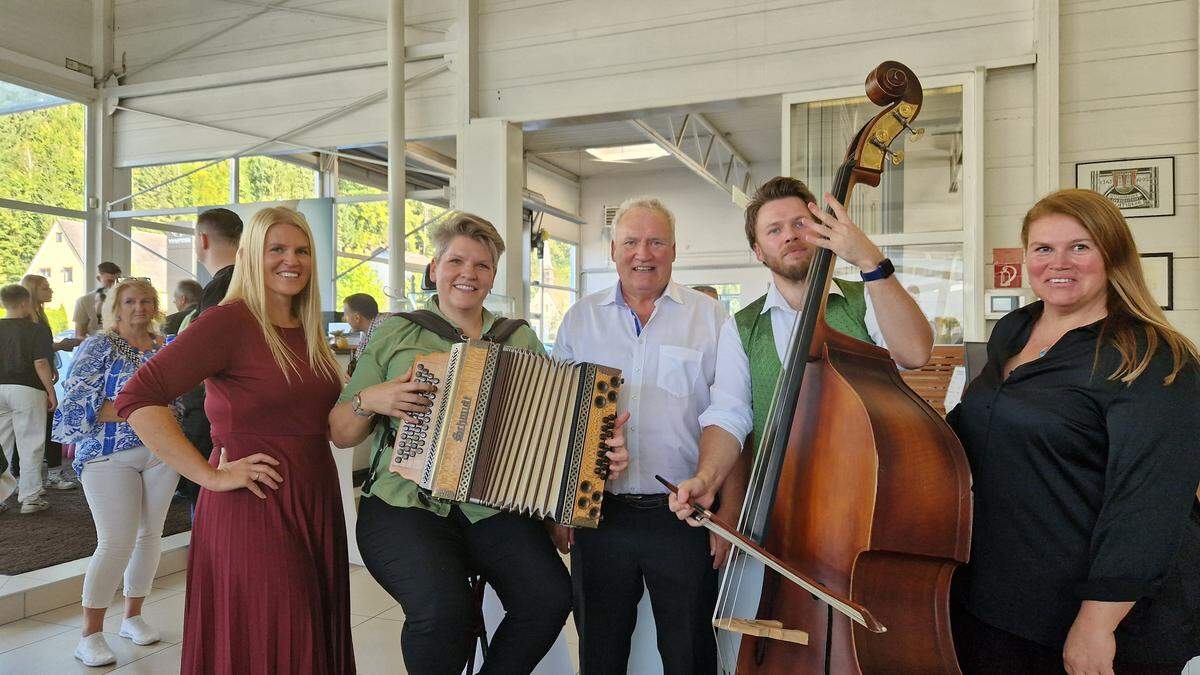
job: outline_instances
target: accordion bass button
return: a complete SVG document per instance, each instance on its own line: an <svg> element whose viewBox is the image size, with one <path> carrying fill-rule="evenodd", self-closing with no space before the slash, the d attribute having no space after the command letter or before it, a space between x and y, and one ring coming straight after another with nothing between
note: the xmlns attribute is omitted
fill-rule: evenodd
<svg viewBox="0 0 1200 675"><path fill-rule="evenodd" d="M597 491L592 494L592 500L598 503L602 501L604 495L599 491Z"/></svg>
<svg viewBox="0 0 1200 675"><path fill-rule="evenodd" d="M578 503L580 508L588 508L590 502L587 497L580 497Z"/></svg>
<svg viewBox="0 0 1200 675"><path fill-rule="evenodd" d="M585 493L590 492L592 487L590 481L585 480L580 483L580 490Z"/></svg>
<svg viewBox="0 0 1200 675"><path fill-rule="evenodd" d="M589 519L596 519L599 515L600 509L597 507L591 507L588 512Z"/></svg>

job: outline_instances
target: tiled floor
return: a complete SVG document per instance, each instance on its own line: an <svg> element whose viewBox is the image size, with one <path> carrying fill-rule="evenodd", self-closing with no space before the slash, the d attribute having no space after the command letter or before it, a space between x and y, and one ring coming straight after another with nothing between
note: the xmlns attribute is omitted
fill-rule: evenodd
<svg viewBox="0 0 1200 675"><path fill-rule="evenodd" d="M105 623L106 639L118 657L116 665L105 668L89 668L72 658L82 622L82 611L79 605L64 607L0 626L0 674L55 675L71 673L165 674L178 672L181 656L185 571L159 578L143 609L147 621L162 631L163 641L141 648L116 634L121 620L122 600L114 600ZM400 632L404 617L400 608L362 567L353 567L351 573L351 597L352 629L358 672L363 675L397 675L405 672L399 644ZM577 663L574 626L569 622L566 628L572 661Z"/></svg>

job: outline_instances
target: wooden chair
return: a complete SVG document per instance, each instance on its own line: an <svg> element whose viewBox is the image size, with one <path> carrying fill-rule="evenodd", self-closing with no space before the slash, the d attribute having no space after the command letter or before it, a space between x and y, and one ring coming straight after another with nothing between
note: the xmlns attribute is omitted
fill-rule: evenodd
<svg viewBox="0 0 1200 675"><path fill-rule="evenodd" d="M934 346L930 362L925 366L916 370L901 371L900 374L904 382L944 417L946 413L944 402L950 380L955 367L964 366L964 347L960 345Z"/></svg>

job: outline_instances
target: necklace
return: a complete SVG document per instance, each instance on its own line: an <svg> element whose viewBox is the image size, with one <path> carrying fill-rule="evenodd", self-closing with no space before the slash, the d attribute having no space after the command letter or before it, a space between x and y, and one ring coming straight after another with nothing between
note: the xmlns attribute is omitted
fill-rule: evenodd
<svg viewBox="0 0 1200 675"><path fill-rule="evenodd" d="M141 365L143 360L146 355L154 351L154 347L144 352L139 351L123 338L119 335L110 333L108 336L112 345L120 357L135 369Z"/></svg>

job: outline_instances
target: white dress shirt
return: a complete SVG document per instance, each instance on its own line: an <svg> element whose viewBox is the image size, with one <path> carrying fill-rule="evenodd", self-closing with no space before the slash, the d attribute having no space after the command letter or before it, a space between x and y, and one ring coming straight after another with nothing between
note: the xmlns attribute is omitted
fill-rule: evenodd
<svg viewBox="0 0 1200 675"><path fill-rule="evenodd" d="M568 310L559 329L552 357L560 361L591 362L620 369L624 378L617 409L632 413L624 428L630 458L628 469L617 479L608 483L607 491L619 494L655 494L667 491L654 477L657 473L675 484L694 475L698 465L699 416L709 406L709 392L716 370L718 336L727 315L721 302L671 281L657 301L649 320L638 330L640 322L621 294L619 285L584 297Z"/></svg>
<svg viewBox="0 0 1200 675"><path fill-rule="evenodd" d="M742 444L753 429L754 421L749 358L742 344L735 318L731 315L722 327L719 340L716 376L711 392L711 403L700 417L700 427L718 426L732 435ZM777 353L781 362L785 359L798 312L792 308L773 283L770 283L762 313L770 312L772 329ZM887 348L868 293L866 296L866 311L865 322L869 336L876 345ZM840 287L831 282L830 293L841 295Z"/></svg>

